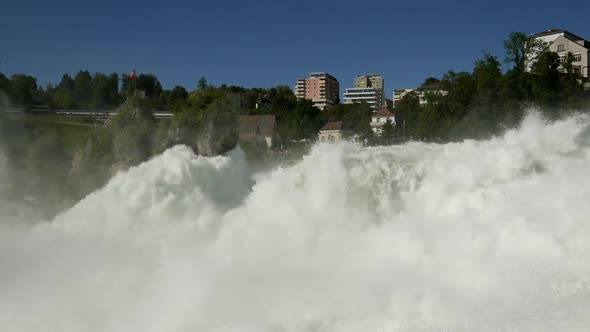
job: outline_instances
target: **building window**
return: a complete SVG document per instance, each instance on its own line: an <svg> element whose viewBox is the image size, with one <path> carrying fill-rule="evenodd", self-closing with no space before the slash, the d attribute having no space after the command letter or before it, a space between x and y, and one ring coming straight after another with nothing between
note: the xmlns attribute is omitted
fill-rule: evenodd
<svg viewBox="0 0 590 332"><path fill-rule="evenodd" d="M558 45L558 51L564 51L565 49L564 45L562 44L560 45Z"/></svg>
<svg viewBox="0 0 590 332"><path fill-rule="evenodd" d="M559 58L559 63L563 64L566 63L566 59L564 55L560 55Z"/></svg>
<svg viewBox="0 0 590 332"><path fill-rule="evenodd" d="M582 60L582 54L580 53L576 53L572 56L574 56L574 62L581 62Z"/></svg>

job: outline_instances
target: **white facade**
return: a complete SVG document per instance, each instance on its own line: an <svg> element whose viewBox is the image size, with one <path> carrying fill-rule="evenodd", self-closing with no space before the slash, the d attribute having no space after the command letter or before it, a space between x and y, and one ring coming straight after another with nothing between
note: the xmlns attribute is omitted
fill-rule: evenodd
<svg viewBox="0 0 590 332"><path fill-rule="evenodd" d="M401 101L401 99L409 93L414 92L418 97L420 106L427 105L429 103L428 96L431 95L437 95L442 96L447 95L447 91L441 87L420 87L422 88L410 89L398 89L393 91L394 101L394 106Z"/></svg>
<svg viewBox="0 0 590 332"><path fill-rule="evenodd" d="M401 101L402 98L409 93L414 91L417 89L397 89L393 91L393 100L394 106Z"/></svg>
<svg viewBox="0 0 590 332"><path fill-rule="evenodd" d="M384 106L380 111L373 115L371 121L370 125L373 132L377 135L382 135L382 128L385 123L389 120L394 127L396 126L396 122L395 115Z"/></svg>
<svg viewBox="0 0 590 332"><path fill-rule="evenodd" d="M583 78L588 79L589 75L588 70L590 63L590 49L575 41L569 39L564 36L560 36L549 46L549 50L558 54L561 63L558 69L562 72L567 71L563 65L567 62L567 57L570 52L573 56L573 63L572 61L573 70L582 76Z"/></svg>
<svg viewBox="0 0 590 332"><path fill-rule="evenodd" d="M565 65L568 54L571 53L574 58L572 65L574 70L580 74L587 81L589 77L590 57L590 43L582 38L564 30L549 30L530 36L539 43L539 49L532 50L526 57L525 70L530 71L536 58L542 51L547 50L558 54L561 63ZM559 71L565 71L564 67L560 64Z"/></svg>
<svg viewBox="0 0 590 332"><path fill-rule="evenodd" d="M336 143L342 141L343 137L343 135L342 130L336 129L338 130L324 130L320 131L319 136L319 141L321 142L325 142Z"/></svg>
<svg viewBox="0 0 590 332"><path fill-rule="evenodd" d="M298 99L302 99L306 97L306 80L304 79L298 79L295 86L294 90L295 95Z"/></svg>
<svg viewBox="0 0 590 332"><path fill-rule="evenodd" d="M350 88L345 90L343 98L343 103L346 104L360 103L364 102L368 104L375 110L382 106L382 102L383 98L382 90L373 88Z"/></svg>

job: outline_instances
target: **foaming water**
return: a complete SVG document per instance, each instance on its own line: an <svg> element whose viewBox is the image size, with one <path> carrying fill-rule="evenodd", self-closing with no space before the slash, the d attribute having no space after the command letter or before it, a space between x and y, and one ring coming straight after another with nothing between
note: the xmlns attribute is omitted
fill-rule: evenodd
<svg viewBox="0 0 590 332"><path fill-rule="evenodd" d="M471 331L585 331L590 324L590 265L585 254L590 251L590 185L589 118L579 117L548 124L533 114L525 119L521 127L495 139L442 145L412 143L394 147L364 148L353 145L319 145L298 164L252 177L240 149L226 157L202 158L181 145L113 179L105 186L51 222L18 228L4 224L0 237L0 327L7 331Z"/></svg>

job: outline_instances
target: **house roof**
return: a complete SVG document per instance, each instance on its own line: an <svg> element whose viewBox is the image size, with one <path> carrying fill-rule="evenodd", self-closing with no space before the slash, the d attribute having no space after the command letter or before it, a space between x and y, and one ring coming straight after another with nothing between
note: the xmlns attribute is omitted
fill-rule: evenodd
<svg viewBox="0 0 590 332"><path fill-rule="evenodd" d="M590 49L590 42L589 42L586 40L571 40L575 43L576 43L581 46L587 49Z"/></svg>
<svg viewBox="0 0 590 332"><path fill-rule="evenodd" d="M554 43L561 39L562 38L578 45L587 49L590 49L590 42L587 41L582 39L578 40L579 39L573 39L565 35L557 38L553 43Z"/></svg>
<svg viewBox="0 0 590 332"><path fill-rule="evenodd" d="M534 38L546 36L561 33L563 33L566 38L570 40L578 42L580 44L581 40L585 42L584 38L578 36L566 30L558 29L550 29L545 31L534 34L531 36Z"/></svg>
<svg viewBox="0 0 590 332"><path fill-rule="evenodd" d="M417 89L421 90L432 90L443 89L443 83L439 81L440 82L434 82L426 84L424 84Z"/></svg>
<svg viewBox="0 0 590 332"><path fill-rule="evenodd" d="M275 115L243 115L239 117L239 132L242 133L254 132L258 132L263 135L270 135L274 134L276 125L276 120Z"/></svg>
<svg viewBox="0 0 590 332"><path fill-rule="evenodd" d="M373 115L373 117L390 117L394 116L394 113L392 112L387 108L386 107L382 107L378 112Z"/></svg>
<svg viewBox="0 0 590 332"><path fill-rule="evenodd" d="M532 37L540 37L555 34L559 33L566 32L565 30L557 29L548 29L548 30L541 32L533 34Z"/></svg>
<svg viewBox="0 0 590 332"><path fill-rule="evenodd" d="M336 121L332 122L329 122L324 125L320 130L321 131L338 130L342 130L342 121Z"/></svg>

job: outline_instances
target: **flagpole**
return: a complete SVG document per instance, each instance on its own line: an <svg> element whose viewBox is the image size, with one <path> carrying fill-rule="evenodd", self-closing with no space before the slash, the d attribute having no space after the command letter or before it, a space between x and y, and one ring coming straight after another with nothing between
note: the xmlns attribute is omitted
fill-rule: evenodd
<svg viewBox="0 0 590 332"><path fill-rule="evenodd" d="M134 71L134 94L136 98L137 96L137 92L136 88L137 82L137 76L135 68Z"/></svg>

